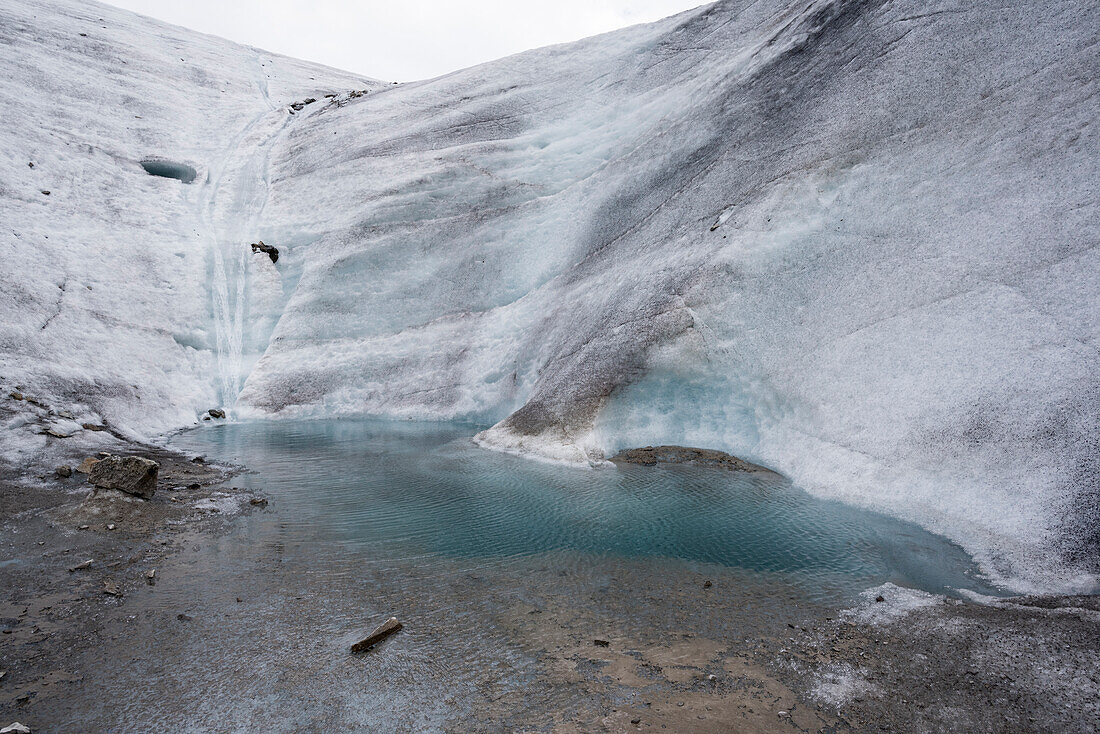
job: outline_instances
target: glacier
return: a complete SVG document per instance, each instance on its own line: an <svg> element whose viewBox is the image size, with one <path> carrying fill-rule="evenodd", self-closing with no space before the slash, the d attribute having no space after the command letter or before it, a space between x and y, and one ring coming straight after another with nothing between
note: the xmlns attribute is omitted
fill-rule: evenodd
<svg viewBox="0 0 1100 734"><path fill-rule="evenodd" d="M148 440L196 422L209 407L224 406L238 420L365 415L491 424L473 439L483 447L598 468L620 449L654 443L718 448L775 469L811 492L919 523L962 544L996 583L1016 591L1094 591L1100 574L1100 306L1100 229L1097 193L1100 5L1077 2L969 3L861 0L721 1L654 23L506 58L432 80L394 85L232 44L93 2L0 0L1 171L0 380L132 438ZM17 420L0 437L6 458L25 455L49 440ZM152 158L195 169L192 183L147 174L140 162ZM278 263L248 247L261 240L280 249Z"/></svg>

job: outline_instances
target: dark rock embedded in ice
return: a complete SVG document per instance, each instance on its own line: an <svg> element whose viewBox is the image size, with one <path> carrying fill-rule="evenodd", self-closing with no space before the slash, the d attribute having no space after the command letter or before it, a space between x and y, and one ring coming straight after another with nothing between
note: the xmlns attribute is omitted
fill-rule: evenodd
<svg viewBox="0 0 1100 734"><path fill-rule="evenodd" d="M721 451L669 445L670 446L651 446L625 450L614 456L609 460L619 463L634 463L649 466L660 464L690 464L719 467L734 471L767 473L776 474L772 470L743 460Z"/></svg>
<svg viewBox="0 0 1100 734"><path fill-rule="evenodd" d="M273 263L277 263L279 256L279 251L276 247L265 244L262 240L257 243L252 243L251 246L253 254L261 252L267 254Z"/></svg>

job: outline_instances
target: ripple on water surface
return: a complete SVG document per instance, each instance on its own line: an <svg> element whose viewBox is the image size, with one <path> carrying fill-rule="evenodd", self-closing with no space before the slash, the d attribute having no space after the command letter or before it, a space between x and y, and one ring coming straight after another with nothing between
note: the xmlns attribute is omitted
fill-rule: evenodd
<svg viewBox="0 0 1100 734"><path fill-rule="evenodd" d="M499 561L565 551L590 557L679 559L687 564L710 564L790 577L817 599L840 599L885 580L939 592L967 588L990 592L963 551L953 544L914 525L811 496L781 478L691 466L617 466L594 470L542 463L479 449L470 440L474 427L374 421L232 423L190 432L175 439L177 447L244 464L255 472L235 482L249 482L275 499L280 515L280 543L308 542L317 554L360 555L371 563L419 555Z"/></svg>

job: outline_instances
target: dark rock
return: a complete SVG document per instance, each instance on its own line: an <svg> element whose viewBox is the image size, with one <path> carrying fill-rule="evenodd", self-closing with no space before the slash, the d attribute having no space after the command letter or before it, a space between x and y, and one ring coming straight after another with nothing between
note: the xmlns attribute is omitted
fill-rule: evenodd
<svg viewBox="0 0 1100 734"><path fill-rule="evenodd" d="M189 622L193 620L191 616L183 613L177 614L177 619L180 621Z"/></svg>
<svg viewBox="0 0 1100 734"><path fill-rule="evenodd" d="M51 191L49 190L41 190L41 193L44 195L49 196L51 193Z"/></svg>
<svg viewBox="0 0 1100 734"><path fill-rule="evenodd" d="M155 462L147 458L131 456L126 457L109 456L95 463L89 474L89 481L99 488L106 489L114 489L147 499L155 494L159 465Z"/></svg>
<svg viewBox="0 0 1100 734"><path fill-rule="evenodd" d="M17 401L24 401L24 395L20 392L16 391L9 394L11 398Z"/></svg>
<svg viewBox="0 0 1100 734"><path fill-rule="evenodd" d="M619 463L632 463L650 466L660 464L691 464L716 467L734 471L775 474L772 470L753 464L721 451L679 446L669 445L665 446L650 446L622 451L609 460Z"/></svg>
<svg viewBox="0 0 1100 734"><path fill-rule="evenodd" d="M295 102L289 105L291 109L295 112L301 111L304 107L317 101L315 98L305 98L307 99L297 102Z"/></svg>
<svg viewBox="0 0 1100 734"><path fill-rule="evenodd" d="M609 647L610 643L608 640L598 639L593 639L593 646L604 647Z"/></svg>
<svg viewBox="0 0 1100 734"><path fill-rule="evenodd" d="M73 434L68 434L57 430L53 428L50 428L42 432L46 435L57 438L69 438Z"/></svg>
<svg viewBox="0 0 1100 734"><path fill-rule="evenodd" d="M107 426L90 423L84 423L81 427L85 430L96 432L101 432L107 430Z"/></svg>
<svg viewBox="0 0 1100 734"><path fill-rule="evenodd" d="M62 478L68 478L72 476L73 471L70 465L63 465L58 467L55 471L57 477Z"/></svg>
<svg viewBox="0 0 1100 734"><path fill-rule="evenodd" d="M202 485L200 483L196 482L194 483L188 484L187 489L191 490L195 490L200 489Z"/></svg>
<svg viewBox="0 0 1100 734"><path fill-rule="evenodd" d="M210 417L217 419L225 419L225 412L220 409L214 408L207 411Z"/></svg>
<svg viewBox="0 0 1100 734"><path fill-rule="evenodd" d="M876 597L875 601L880 603L885 601L884 597L880 595Z"/></svg>
<svg viewBox="0 0 1100 734"><path fill-rule="evenodd" d="M266 506L269 502L264 498L254 497L250 499L250 505L257 506Z"/></svg>
<svg viewBox="0 0 1100 734"><path fill-rule="evenodd" d="M205 458L202 456L197 456L192 459L192 463L196 463L201 464L205 463Z"/></svg>
<svg viewBox="0 0 1100 734"><path fill-rule="evenodd" d="M273 246L267 245L262 241L251 244L253 254L261 252L267 254L270 258L272 263L277 263L279 256L279 250Z"/></svg>
<svg viewBox="0 0 1100 734"><path fill-rule="evenodd" d="M710 580L706 580L703 585L703 589L708 589L712 587L713 585L711 581Z"/></svg>
<svg viewBox="0 0 1100 734"><path fill-rule="evenodd" d="M110 580L104 580L104 586L103 593L113 596L118 597L122 596L119 585L115 582Z"/></svg>
<svg viewBox="0 0 1100 734"><path fill-rule="evenodd" d="M403 624L398 621L396 617L390 617L362 640L356 643L351 646L351 653L358 653L368 650L375 645L403 628Z"/></svg>
<svg viewBox="0 0 1100 734"><path fill-rule="evenodd" d="M80 570L86 569L92 566L94 562L92 559L88 559L74 566L69 568L69 572L74 572Z"/></svg>

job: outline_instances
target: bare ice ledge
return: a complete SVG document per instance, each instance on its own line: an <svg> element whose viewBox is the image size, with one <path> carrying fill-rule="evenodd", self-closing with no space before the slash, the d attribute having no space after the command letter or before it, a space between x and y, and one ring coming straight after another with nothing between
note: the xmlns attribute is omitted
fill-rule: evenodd
<svg viewBox="0 0 1100 734"><path fill-rule="evenodd" d="M598 463L624 447L670 443L721 449L776 469L810 491L916 521L963 544L995 581L1015 591L1091 591L1098 586L1100 223L1097 201L1100 6L1083 2L954 5L913 1L718 2L661 22L503 59L433 80L395 86L226 42L91 2L0 0L0 156L0 375L5 396L17 387L127 436L148 438L191 424L210 406L223 405L239 418L368 415L495 422L480 444L581 463ZM3 456L13 462L47 440L18 419L0 433ZM148 160L164 161L180 180L145 173ZM278 263L248 246L261 240L279 249Z"/></svg>

